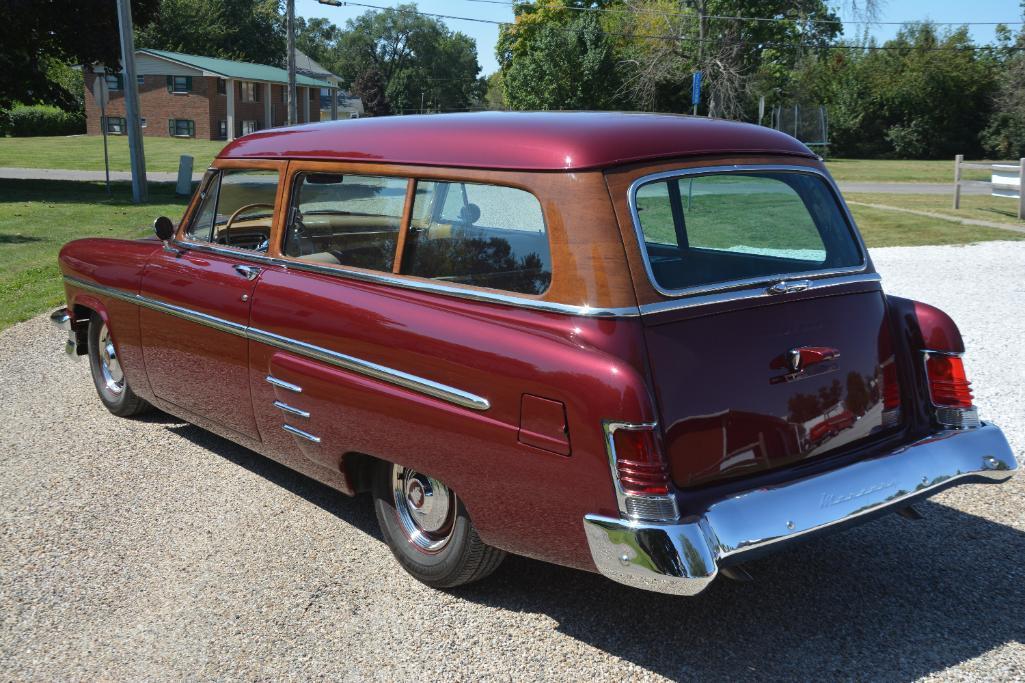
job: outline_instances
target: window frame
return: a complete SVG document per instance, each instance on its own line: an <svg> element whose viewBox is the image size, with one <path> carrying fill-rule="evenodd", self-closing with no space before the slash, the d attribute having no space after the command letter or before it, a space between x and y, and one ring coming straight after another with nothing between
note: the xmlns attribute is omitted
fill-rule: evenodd
<svg viewBox="0 0 1025 683"><path fill-rule="evenodd" d="M283 238L282 217L285 210L285 193L288 189L287 161L253 160L220 160L217 167L209 167L193 196L176 230L173 242L176 246L186 250L192 249L216 253L223 253L249 261L272 262L280 258L280 245ZM238 246L216 244L203 241L195 241L188 239L188 232L199 217L199 210L205 194L216 181L219 193L221 176L226 171L262 171L277 171L277 186L274 198L274 211L272 215L268 249L266 253L258 252Z"/></svg>
<svg viewBox="0 0 1025 683"><path fill-rule="evenodd" d="M193 77L186 75L167 75L167 89L170 94L177 95L190 94L193 90ZM177 87L178 79L183 79L184 83L184 89L180 90Z"/></svg>
<svg viewBox="0 0 1025 683"><path fill-rule="evenodd" d="M293 160L288 162L287 178L281 210L281 226L266 255L271 259L297 269L326 273L359 280L377 282L422 291L441 293L464 298L513 303L527 301L544 303L553 290L557 279L557 251L544 201L530 185L515 178L491 178L492 171L481 169L469 170L444 167L435 168L395 164L367 165L322 161ZM400 273L412 219L412 212L417 185L421 181L492 185L520 190L532 196L540 205L552 262L552 278L548 288L542 293L532 294L453 282ZM407 180L407 187L392 271L388 272L338 264L316 263L285 255L282 249L290 215L296 200L300 176L311 173L336 173L348 175L401 178ZM564 304L550 304L557 308Z"/></svg>
<svg viewBox="0 0 1025 683"><path fill-rule="evenodd" d="M179 138L195 138L195 121L191 119L168 118L168 129L170 137ZM189 131L188 134L184 135L178 134L177 122L187 122Z"/></svg>
<svg viewBox="0 0 1025 683"><path fill-rule="evenodd" d="M110 115L102 117L103 123L103 132L109 135L123 135L127 134L127 122L125 117L119 116L111 116ZM116 120L120 121L120 131L111 131L109 127L110 120Z"/></svg>
<svg viewBox="0 0 1025 683"><path fill-rule="evenodd" d="M867 250L848 208L831 177L826 172L811 166L776 164L753 164L749 165L712 166L673 169L644 175L632 181L627 191L627 200L634 236L649 284L661 296L674 298L722 292L791 280L811 280L864 272L868 269ZM715 175L742 175L751 173L797 173L816 176L821 179L836 203L849 233L857 248L860 259L859 264L840 268L827 268L739 279L675 289L668 289L661 286L656 279L645 244L645 239L637 205L637 191L644 185L666 180Z"/></svg>

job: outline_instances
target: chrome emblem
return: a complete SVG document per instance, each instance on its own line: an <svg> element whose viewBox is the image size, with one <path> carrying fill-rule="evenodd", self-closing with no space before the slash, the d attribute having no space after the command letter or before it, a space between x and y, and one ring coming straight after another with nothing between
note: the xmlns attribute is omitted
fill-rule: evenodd
<svg viewBox="0 0 1025 683"><path fill-rule="evenodd" d="M792 348L787 353L787 357L788 365L792 372L796 372L800 370L802 356L800 348Z"/></svg>

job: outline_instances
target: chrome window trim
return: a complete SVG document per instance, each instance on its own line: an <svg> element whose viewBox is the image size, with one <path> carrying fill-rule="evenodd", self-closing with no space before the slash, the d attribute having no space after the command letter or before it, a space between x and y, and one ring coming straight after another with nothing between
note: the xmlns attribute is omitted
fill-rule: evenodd
<svg viewBox="0 0 1025 683"><path fill-rule="evenodd" d="M628 205L641 256L650 284L660 294L667 297L682 297L740 289L756 285L767 285L776 282L795 279L810 280L848 274L864 272L868 267L868 252L851 214L834 180L828 172L810 166L775 164L744 164L677 169L645 175L633 181L628 188ZM663 288L656 280L647 251L636 203L636 191L643 185L665 179L705 175L722 175L747 172L792 172L818 176L823 179L836 201L860 252L861 264L849 267L777 274L769 276L687 287L675 290Z"/></svg>
<svg viewBox="0 0 1025 683"><path fill-rule="evenodd" d="M169 304L137 294L131 294L122 290L87 282L71 276L64 276L65 282L77 287L166 313L254 341L259 342L317 360L454 404L474 410L485 411L490 408L490 403L486 398L428 379L301 341L230 321L189 309Z"/></svg>
<svg viewBox="0 0 1025 683"><path fill-rule="evenodd" d="M770 293L762 282L762 286L752 288L715 291L700 295L645 304L639 307L640 313L645 315L691 308L729 301L735 301L765 299L781 299L779 294ZM799 291L820 291L844 285L863 283L881 283L881 278L879 273L869 273L853 274L809 280L809 286Z"/></svg>

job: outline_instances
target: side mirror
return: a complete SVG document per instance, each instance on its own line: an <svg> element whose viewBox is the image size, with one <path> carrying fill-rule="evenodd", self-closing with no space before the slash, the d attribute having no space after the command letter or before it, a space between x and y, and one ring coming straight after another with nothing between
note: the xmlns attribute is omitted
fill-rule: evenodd
<svg viewBox="0 0 1025 683"><path fill-rule="evenodd" d="M166 243L174 237L175 227L171 219L165 216L160 216L155 220L153 225L156 235L161 241Z"/></svg>

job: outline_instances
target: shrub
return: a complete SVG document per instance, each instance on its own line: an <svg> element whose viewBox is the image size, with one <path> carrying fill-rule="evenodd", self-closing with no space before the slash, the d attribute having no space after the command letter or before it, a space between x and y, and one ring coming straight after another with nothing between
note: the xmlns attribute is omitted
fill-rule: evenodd
<svg viewBox="0 0 1025 683"><path fill-rule="evenodd" d="M68 112L49 105L17 105L9 112L9 131L12 136L19 137L72 135L85 132L85 118L83 112Z"/></svg>

